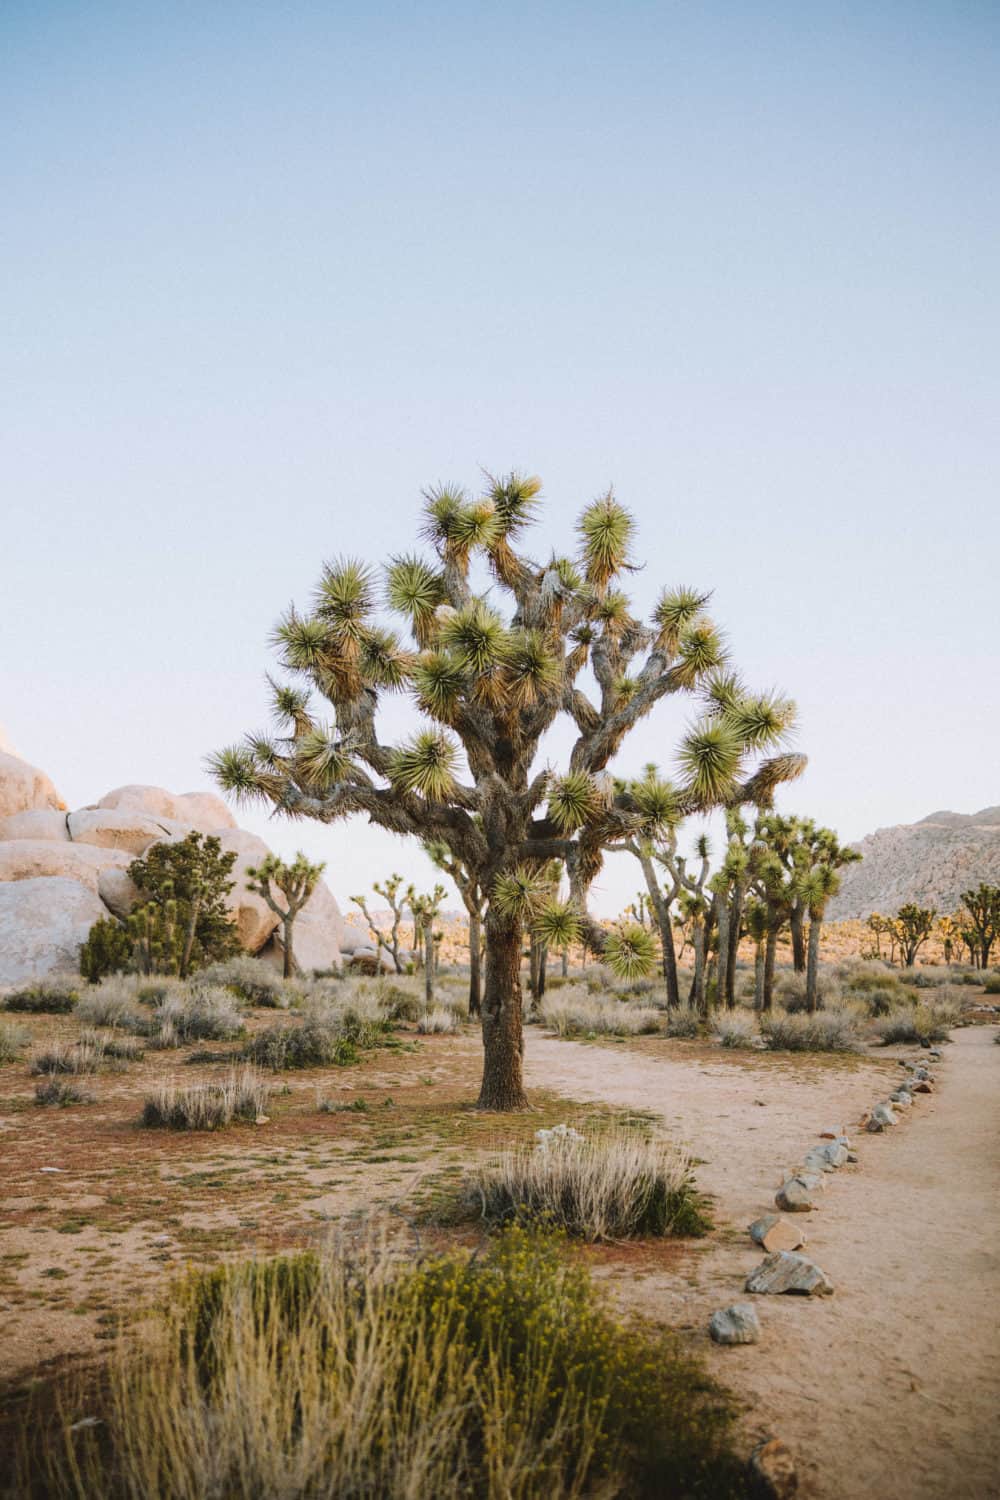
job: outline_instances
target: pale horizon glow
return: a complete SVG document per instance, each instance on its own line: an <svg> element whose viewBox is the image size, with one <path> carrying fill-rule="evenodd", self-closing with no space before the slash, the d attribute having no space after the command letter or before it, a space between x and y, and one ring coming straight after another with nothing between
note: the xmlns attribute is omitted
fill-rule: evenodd
<svg viewBox="0 0 1000 1500"><path fill-rule="evenodd" d="M528 550L565 549L578 510L610 484L636 517L642 570L625 585L646 610L662 584L704 586L745 678L796 698L808 772L778 800L856 839L878 827L1000 803L997 643L1000 549L1000 194L1000 8L970 1L811 8L723 3L404 5L164 6L12 0L0 18L3 341L0 351L0 722L24 757L46 770L72 808L127 782L210 790L204 756L265 723L269 627L289 601L307 599L324 559L347 554L376 562L415 544L422 487L517 467L543 476L545 508ZM418 848L355 820L328 827L236 813L280 851L322 858L340 904L395 868L424 886L438 877ZM615 769L628 774L655 759L668 771L690 701L675 699L629 739ZM642 884L635 862L616 855L593 889L598 914L617 913Z"/></svg>

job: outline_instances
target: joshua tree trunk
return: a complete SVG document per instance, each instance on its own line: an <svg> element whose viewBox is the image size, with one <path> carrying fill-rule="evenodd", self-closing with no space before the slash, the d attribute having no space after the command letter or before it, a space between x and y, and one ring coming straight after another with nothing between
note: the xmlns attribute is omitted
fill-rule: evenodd
<svg viewBox="0 0 1000 1500"><path fill-rule="evenodd" d="M779 930L779 925L773 922L768 926L765 951L763 999L762 1010L767 1011L772 1010L773 996L773 987L777 945Z"/></svg>
<svg viewBox="0 0 1000 1500"><path fill-rule="evenodd" d="M725 1001L728 1008L733 1008L735 1004L735 986L739 944L746 888L745 882L739 881L734 885L729 921L729 953L727 965L727 977Z"/></svg>
<svg viewBox="0 0 1000 1500"><path fill-rule="evenodd" d="M426 922L423 927L424 957L425 985L425 997L428 1005L433 1004L434 994L435 956L433 932L433 922Z"/></svg>
<svg viewBox="0 0 1000 1500"><path fill-rule="evenodd" d="M539 943L537 974L537 988L536 999L540 1003L546 993L548 945L544 942Z"/></svg>
<svg viewBox="0 0 1000 1500"><path fill-rule="evenodd" d="M662 964L667 993L668 1009L678 1009L680 1005L676 952L674 946L671 916L672 899L668 900L659 886L652 858L646 846L636 846L633 851L639 859L646 883L652 909L660 932L662 952Z"/></svg>
<svg viewBox="0 0 1000 1500"><path fill-rule="evenodd" d="M474 906L469 907L469 944L470 966L469 1016L478 1016L481 1012L481 919L479 910Z"/></svg>
<svg viewBox="0 0 1000 1500"><path fill-rule="evenodd" d="M807 1011L811 1014L816 1012L818 999L818 968L822 919L811 914L809 926L806 989L806 1001Z"/></svg>
<svg viewBox="0 0 1000 1500"><path fill-rule="evenodd" d="M729 993L730 931L730 910L729 903L723 896L718 899L718 964L717 1003L720 1008L724 1005L731 1009L734 1002Z"/></svg>
<svg viewBox="0 0 1000 1500"><path fill-rule="evenodd" d="M791 908L790 917L790 923L794 973L801 973L805 971L807 962L804 929L804 911L800 903L796 902Z"/></svg>
<svg viewBox="0 0 1000 1500"><path fill-rule="evenodd" d="M193 897L190 906L189 918L185 935L185 939L179 963L178 973L180 978L186 978L194 944L198 919L200 914L201 900L200 892Z"/></svg>
<svg viewBox="0 0 1000 1500"><path fill-rule="evenodd" d="M765 967L764 944L762 940L757 940L755 945L754 1000L754 1008L756 1012L760 1012L764 1009Z"/></svg>
<svg viewBox="0 0 1000 1500"><path fill-rule="evenodd" d="M692 924L692 944L694 952L694 970L688 1000L688 1008L702 1010L704 1001L705 977L704 973L705 961L705 926L702 920L696 919Z"/></svg>
<svg viewBox="0 0 1000 1500"><path fill-rule="evenodd" d="M522 998L520 976L522 937L520 920L501 916L490 910L485 919L486 947L482 1024L484 1047L484 1072L478 1103L480 1109L506 1111L527 1108L527 1101L523 1086L522 1060L523 1050L522 1019Z"/></svg>
<svg viewBox="0 0 1000 1500"><path fill-rule="evenodd" d="M569 952L568 947L563 947L561 954L561 973L563 978L568 977L569 965Z"/></svg>

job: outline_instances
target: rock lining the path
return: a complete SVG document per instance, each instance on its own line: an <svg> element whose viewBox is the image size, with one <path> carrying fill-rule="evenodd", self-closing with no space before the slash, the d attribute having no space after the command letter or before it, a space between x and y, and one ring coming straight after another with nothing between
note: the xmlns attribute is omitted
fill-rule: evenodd
<svg viewBox="0 0 1000 1500"><path fill-rule="evenodd" d="M812 1296L832 1295L834 1290L832 1283L820 1267L803 1255L788 1251L779 1251L767 1256L748 1277L744 1287L747 1292L759 1294L786 1294Z"/></svg>
<svg viewBox="0 0 1000 1500"><path fill-rule="evenodd" d="M709 1333L714 1342L724 1345L754 1344L759 1341L761 1334L761 1327L756 1308L753 1303L741 1302L719 1310L712 1314L709 1324Z"/></svg>
<svg viewBox="0 0 1000 1500"><path fill-rule="evenodd" d="M781 1250L797 1250L806 1243L805 1233L796 1226L777 1215L770 1214L755 1221L747 1228L751 1239L769 1253Z"/></svg>

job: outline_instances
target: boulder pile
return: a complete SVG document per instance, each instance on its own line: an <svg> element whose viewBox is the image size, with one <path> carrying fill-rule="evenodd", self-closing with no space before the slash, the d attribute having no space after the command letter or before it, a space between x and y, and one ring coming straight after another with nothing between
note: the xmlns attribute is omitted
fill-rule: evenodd
<svg viewBox="0 0 1000 1500"><path fill-rule="evenodd" d="M210 793L174 794L155 786L129 785L116 788L86 807L69 811L48 776L15 754L0 750L0 987L78 967L79 949L94 922L110 914L124 918L139 896L127 872L132 861L155 843L182 839L193 831L217 836L224 851L235 851L234 886L228 901L244 950L279 966L283 960L277 915L246 885L247 871L270 852L262 839L238 827L224 801ZM343 925L338 903L322 880L295 923L295 956L304 971L340 966Z"/></svg>

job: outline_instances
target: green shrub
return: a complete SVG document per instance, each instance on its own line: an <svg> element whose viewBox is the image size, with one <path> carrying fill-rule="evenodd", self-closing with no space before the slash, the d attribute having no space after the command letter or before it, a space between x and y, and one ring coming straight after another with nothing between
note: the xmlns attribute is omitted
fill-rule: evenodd
<svg viewBox="0 0 1000 1500"><path fill-rule="evenodd" d="M852 1013L840 1009L792 1015L775 1013L761 1015L760 1028L769 1050L824 1052L857 1052L862 1046L856 1018Z"/></svg>
<svg viewBox="0 0 1000 1500"><path fill-rule="evenodd" d="M698 1013L690 1009L684 1010L677 1009L669 1012L664 1025L665 1034L669 1037L677 1039L688 1039L697 1037L700 1033L701 1025Z"/></svg>
<svg viewBox="0 0 1000 1500"><path fill-rule="evenodd" d="M658 1032L663 1024L663 1016L658 1010L587 992L581 986L543 997L540 1020L550 1026L562 1037L611 1035L616 1036L631 1036Z"/></svg>
<svg viewBox="0 0 1000 1500"><path fill-rule="evenodd" d="M308 1020L299 1025L277 1026L258 1033L245 1046L242 1056L248 1061L273 1071L294 1070L325 1066L344 1066L358 1062L359 1052L356 1043L335 1026Z"/></svg>
<svg viewBox="0 0 1000 1500"><path fill-rule="evenodd" d="M260 1008L287 1009L291 1003L294 991L278 973L259 959L246 955L239 955L224 962L214 964L199 972L199 980L228 989L250 1006Z"/></svg>
<svg viewBox="0 0 1000 1500"><path fill-rule="evenodd" d="M146 1098L141 1119L142 1126L176 1129L207 1130L221 1128L237 1121L253 1123L264 1113L270 1093L270 1087L249 1068L234 1072L222 1083L207 1083L181 1089L171 1083L162 1086Z"/></svg>
<svg viewBox="0 0 1000 1500"><path fill-rule="evenodd" d="M672 1333L643 1323L624 1324L610 1314L584 1266L565 1259L551 1239L511 1228L479 1256L458 1251L412 1263L375 1244L352 1253L286 1258L268 1268L232 1265L195 1276L173 1296L158 1318L154 1336L127 1348L109 1366L107 1398L96 1410L102 1426L73 1434L68 1414L33 1430L35 1449L23 1466L17 1493L63 1500L83 1494L121 1500L142 1496L281 1496L283 1500L451 1500L462 1495L489 1500L613 1500L732 1500L744 1494L742 1467L729 1446L735 1407Z"/></svg>
<svg viewBox="0 0 1000 1500"><path fill-rule="evenodd" d="M715 1028L720 1045L729 1049L751 1049L757 1044L758 1032L752 1016L736 1012L720 1014L716 1017Z"/></svg>
<svg viewBox="0 0 1000 1500"><path fill-rule="evenodd" d="M87 937L80 949L80 973L89 983L97 983L106 977L127 970L132 964L133 945L128 929L115 918L110 916L98 919L91 927Z"/></svg>
<svg viewBox="0 0 1000 1500"><path fill-rule="evenodd" d="M35 1101L36 1105L64 1107L68 1105L93 1102L94 1096L91 1092L65 1078L50 1077L38 1084L35 1091Z"/></svg>
<svg viewBox="0 0 1000 1500"><path fill-rule="evenodd" d="M155 1029L161 1031L168 1026L179 1043L203 1040L229 1040L241 1035L244 1030L244 1021L233 994L220 986L198 986L185 993L171 993L157 1008L154 1014Z"/></svg>
<svg viewBox="0 0 1000 1500"><path fill-rule="evenodd" d="M4 1004L6 1009L13 1012L66 1014L73 1010L79 998L81 986L80 979L64 976L55 976L34 980L9 990L5 997Z"/></svg>
<svg viewBox="0 0 1000 1500"><path fill-rule="evenodd" d="M99 1040L90 1039L71 1043L57 1042L32 1057L30 1067L31 1075L82 1074L98 1073L105 1061L105 1049Z"/></svg>
<svg viewBox="0 0 1000 1500"><path fill-rule="evenodd" d="M880 1044L885 1046L909 1043L937 1042L947 1040L949 1031L958 1023L959 1015L957 1007L943 1002L933 1002L908 1009L895 1011L874 1023L873 1032Z"/></svg>
<svg viewBox="0 0 1000 1500"><path fill-rule="evenodd" d="M986 978L984 987L987 994L994 995L1000 995L1000 974L991 974Z"/></svg>

